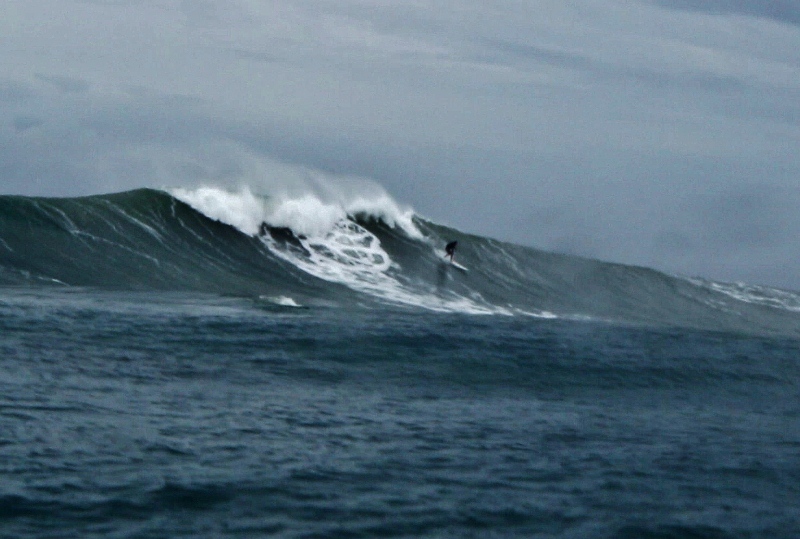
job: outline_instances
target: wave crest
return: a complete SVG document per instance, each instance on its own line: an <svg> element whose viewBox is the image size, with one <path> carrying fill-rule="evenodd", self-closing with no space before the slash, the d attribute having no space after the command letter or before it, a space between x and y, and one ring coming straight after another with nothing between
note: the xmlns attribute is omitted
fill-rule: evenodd
<svg viewBox="0 0 800 539"><path fill-rule="evenodd" d="M393 228L398 228L412 238L419 239L424 237L414 223L414 212L409 208L402 207L385 192L358 194L308 192L303 194L262 196L254 194L248 187L233 191L217 187L206 186L192 189L183 188L169 189L171 194L208 217L233 226L249 235L258 235L263 223L273 227L288 228L298 235L309 237L325 237L350 218L380 221Z"/></svg>

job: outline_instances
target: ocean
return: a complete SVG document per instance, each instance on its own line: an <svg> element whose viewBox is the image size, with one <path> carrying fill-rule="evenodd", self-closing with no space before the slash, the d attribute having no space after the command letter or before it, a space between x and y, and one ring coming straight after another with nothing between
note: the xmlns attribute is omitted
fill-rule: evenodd
<svg viewBox="0 0 800 539"><path fill-rule="evenodd" d="M356 538L800 538L800 293L741 283L725 283L537 250L473 235L430 222L386 198L273 197L208 188L165 191L147 189L79 198L0 197L0 538L120 538L205 537ZM442 258L444 244L457 239L456 267Z"/></svg>

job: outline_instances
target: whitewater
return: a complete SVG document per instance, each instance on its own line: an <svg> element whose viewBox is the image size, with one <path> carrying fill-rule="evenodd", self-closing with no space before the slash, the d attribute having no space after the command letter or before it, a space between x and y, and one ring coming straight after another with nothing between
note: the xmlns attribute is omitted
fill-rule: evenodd
<svg viewBox="0 0 800 539"><path fill-rule="evenodd" d="M482 538L486 537L622 539L800 537L800 293L667 272L550 252L471 234L427 220L379 189L344 188L265 192L208 187L148 189L73 198L0 196L0 538L325 537ZM459 270L443 257L445 243L457 239Z"/></svg>

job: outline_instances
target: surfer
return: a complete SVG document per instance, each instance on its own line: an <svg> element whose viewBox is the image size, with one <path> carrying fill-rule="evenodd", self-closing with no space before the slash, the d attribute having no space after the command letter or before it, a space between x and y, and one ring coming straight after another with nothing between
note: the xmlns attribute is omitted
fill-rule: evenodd
<svg viewBox="0 0 800 539"><path fill-rule="evenodd" d="M445 258L449 256L450 257L450 261L453 262L455 252L458 241L451 241L446 245L445 249L446 253Z"/></svg>

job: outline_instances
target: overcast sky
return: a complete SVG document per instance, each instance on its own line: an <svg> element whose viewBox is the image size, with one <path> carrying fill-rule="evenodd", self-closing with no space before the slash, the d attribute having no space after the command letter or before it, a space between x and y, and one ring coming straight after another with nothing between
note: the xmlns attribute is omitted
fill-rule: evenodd
<svg viewBox="0 0 800 539"><path fill-rule="evenodd" d="M254 184L277 162L300 165L332 173L370 177L419 214L463 230L545 249L646 266L682 274L800 289L800 0L413 0L3 0L0 4L0 193L9 194L72 196L142 187Z"/></svg>

